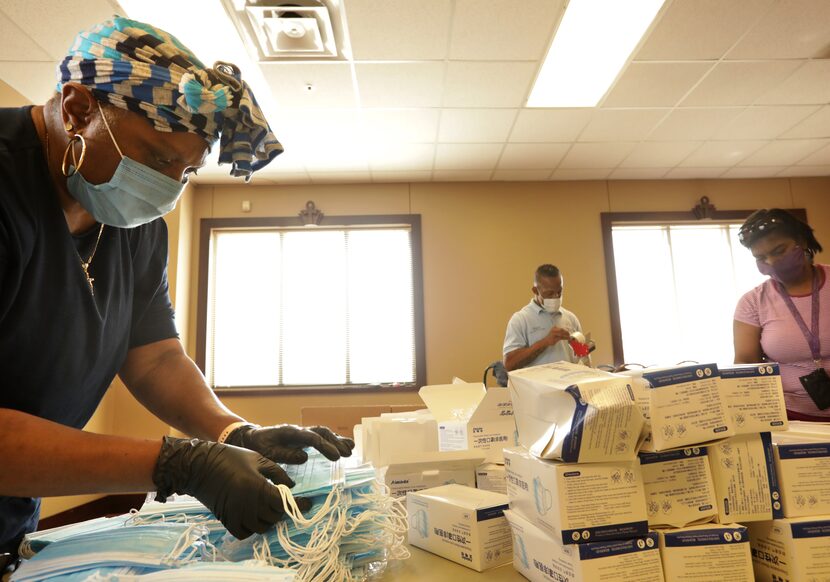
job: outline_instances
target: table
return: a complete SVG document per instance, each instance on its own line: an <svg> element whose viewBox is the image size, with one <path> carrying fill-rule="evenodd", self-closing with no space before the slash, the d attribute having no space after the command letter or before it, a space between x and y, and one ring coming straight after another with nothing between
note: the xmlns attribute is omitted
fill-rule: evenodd
<svg viewBox="0 0 830 582"><path fill-rule="evenodd" d="M412 555L410 560L391 562L383 576L380 580L399 582L421 582L425 580L439 582L447 581L458 582L510 582L527 581L524 577L517 572L510 563L480 573L431 553L412 546L407 546Z"/></svg>

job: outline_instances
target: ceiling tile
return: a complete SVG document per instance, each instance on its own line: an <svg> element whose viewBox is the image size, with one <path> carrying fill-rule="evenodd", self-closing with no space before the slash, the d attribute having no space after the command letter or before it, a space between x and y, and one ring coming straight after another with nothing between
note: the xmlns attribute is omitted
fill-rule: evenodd
<svg viewBox="0 0 830 582"><path fill-rule="evenodd" d="M370 141L415 142L434 142L438 127L440 113L439 109L376 109L368 108L362 110L364 133Z"/></svg>
<svg viewBox="0 0 830 582"><path fill-rule="evenodd" d="M556 181L570 181L593 180L605 180L611 172L610 168L569 169L565 168L560 168L553 173L550 179Z"/></svg>
<svg viewBox="0 0 830 582"><path fill-rule="evenodd" d="M355 64L356 74L363 107L440 107L445 64L441 62L422 62L420 63L393 63Z"/></svg>
<svg viewBox="0 0 830 582"><path fill-rule="evenodd" d="M783 134L782 137L787 138L815 138L830 137L830 106L825 106L790 130Z"/></svg>
<svg viewBox="0 0 830 582"><path fill-rule="evenodd" d="M503 144L438 144L436 152L435 165L435 170L492 170L495 166L503 147Z"/></svg>
<svg viewBox="0 0 830 582"><path fill-rule="evenodd" d="M432 171L408 171L404 172L388 171L372 171L372 181L376 183L393 182L429 182L432 176Z"/></svg>
<svg viewBox="0 0 830 582"><path fill-rule="evenodd" d="M444 109L441 114L440 125L438 136L439 142L470 143L505 142L516 117L517 109Z"/></svg>
<svg viewBox="0 0 830 582"><path fill-rule="evenodd" d="M357 105L353 88L350 65L342 62L334 63L282 63L260 63L263 74L270 87L277 106L281 108L316 108L320 107L349 108Z"/></svg>
<svg viewBox="0 0 830 582"><path fill-rule="evenodd" d="M43 104L55 94L55 63L49 62L34 62L0 61L0 79L35 104Z"/></svg>
<svg viewBox="0 0 830 582"><path fill-rule="evenodd" d="M768 143L760 140L748 140L746 141L713 141L707 142L680 163L680 166L691 168L731 167Z"/></svg>
<svg viewBox="0 0 830 582"><path fill-rule="evenodd" d="M296 153L303 158L306 169L310 172L368 172L367 151L362 147L351 147L341 142L316 142L312 140L301 144L296 147Z"/></svg>
<svg viewBox="0 0 830 582"><path fill-rule="evenodd" d="M578 109L521 109L511 132L509 142L565 142L574 141L592 117L594 109L590 108L582 108Z"/></svg>
<svg viewBox="0 0 830 582"><path fill-rule="evenodd" d="M551 174L551 170L497 170L493 173L492 180L495 181L546 181Z"/></svg>
<svg viewBox="0 0 830 582"><path fill-rule="evenodd" d="M801 65L801 61L766 61L762 62L720 62L683 101L682 106L707 106L750 105L763 94L779 84Z"/></svg>
<svg viewBox="0 0 830 582"><path fill-rule="evenodd" d="M745 167L739 166L731 168L721 175L721 178L730 179L761 178L771 178L777 175L787 167L785 166Z"/></svg>
<svg viewBox="0 0 830 582"><path fill-rule="evenodd" d="M610 174L609 179L614 180L643 180L660 179L668 172L669 168L625 168L619 167Z"/></svg>
<svg viewBox="0 0 830 582"><path fill-rule="evenodd" d="M492 172L488 170L487 171L475 170L435 170L432 179L434 182L449 181L477 182L488 181Z"/></svg>
<svg viewBox="0 0 830 582"><path fill-rule="evenodd" d="M385 0L381 3L374 0L350 0L344 2L352 51L356 60L435 60L445 58L452 11L452 0Z"/></svg>
<svg viewBox="0 0 830 582"><path fill-rule="evenodd" d="M825 146L806 157L798 162L798 165L809 166L825 166L830 165L830 146Z"/></svg>
<svg viewBox="0 0 830 582"><path fill-rule="evenodd" d="M625 160L621 163L619 167L636 168L669 168L675 166L701 145L701 142L685 141L672 142L666 141L664 142L643 142L637 145Z"/></svg>
<svg viewBox="0 0 830 582"><path fill-rule="evenodd" d="M734 140L749 139L774 139L810 115L818 110L818 106L780 106L776 107L768 106L747 108L734 119L714 134L714 139Z"/></svg>
<svg viewBox="0 0 830 582"><path fill-rule="evenodd" d="M48 53L23 30L0 10L0 47L0 61L41 61L52 62L56 60ZM2 9L6 11L5 2ZM69 48L67 44L64 49Z"/></svg>
<svg viewBox="0 0 830 582"><path fill-rule="evenodd" d="M299 109L279 108L273 120L269 120L279 140L286 145L295 142L320 141L345 143L352 142L358 136L362 136L359 114L361 110L355 109Z"/></svg>
<svg viewBox="0 0 830 582"><path fill-rule="evenodd" d="M312 184L328 184L351 183L367 183L371 181L371 174L367 171L360 171L358 172L314 172L310 173L310 179Z"/></svg>
<svg viewBox="0 0 830 582"><path fill-rule="evenodd" d="M570 144L554 143L556 144L507 144L496 167L501 170L515 170L546 169L550 171L556 167L570 148Z"/></svg>
<svg viewBox="0 0 830 582"><path fill-rule="evenodd" d="M274 185L289 184L295 185L298 184L310 184L311 182L310 178L307 173L290 173L275 175L259 176L259 171L252 179L252 183L256 185L262 184L260 185L276 184ZM211 185L216 182L210 181ZM238 177L235 182L238 183Z"/></svg>
<svg viewBox="0 0 830 582"><path fill-rule="evenodd" d="M284 173L305 172L305 148L296 147L293 141L282 141L285 151L276 158L263 169L262 172L266 171L275 173L286 172ZM224 174L228 174L230 170L230 166L226 164L219 166L214 158L211 165L218 171ZM213 150L218 153L218 147ZM200 175L204 172L200 169L199 173ZM206 165L205 169L209 168Z"/></svg>
<svg viewBox="0 0 830 582"><path fill-rule="evenodd" d="M722 167L679 167L669 170L665 176L666 179L712 179L720 177L726 169Z"/></svg>
<svg viewBox="0 0 830 582"><path fill-rule="evenodd" d="M623 110L602 109L595 111L591 120L577 139L584 142L639 140L644 139L663 117L667 116L668 110L656 109L631 109Z"/></svg>
<svg viewBox="0 0 830 582"><path fill-rule="evenodd" d="M826 165L820 166L794 166L787 168L777 175L779 176L784 177L798 177L821 176L830 176L830 164Z"/></svg>
<svg viewBox="0 0 830 582"><path fill-rule="evenodd" d="M825 0L779 0L735 47L727 55L727 59L775 59L798 58L826 58L828 54L827 24L830 20L830 3Z"/></svg>
<svg viewBox="0 0 830 582"><path fill-rule="evenodd" d="M602 103L602 107L671 107L678 103L714 64L710 62L667 63L635 62L630 64Z"/></svg>
<svg viewBox="0 0 830 582"><path fill-rule="evenodd" d="M517 62L484 62L449 62L443 102L444 107L508 107L515 108L524 106L537 68L537 63Z"/></svg>
<svg viewBox="0 0 830 582"><path fill-rule="evenodd" d="M798 162L830 142L830 140L812 139L808 140L780 140L774 141L761 148L740 162L739 166L787 166Z"/></svg>
<svg viewBox="0 0 830 582"><path fill-rule="evenodd" d="M401 143L377 142L369 145L367 149L367 155L372 171L400 171L404 170L421 171L428 171L432 170L435 153L435 146L430 143L421 143L417 144Z"/></svg>
<svg viewBox="0 0 830 582"><path fill-rule="evenodd" d="M830 60L813 60L805 63L789 77L763 95L757 100L756 104L825 104L830 102Z"/></svg>
<svg viewBox="0 0 830 582"><path fill-rule="evenodd" d="M515 0L456 0L450 44L449 58L455 60L538 60L543 58L555 26L564 10L565 0L522 0L519 11Z"/></svg>
<svg viewBox="0 0 830 582"><path fill-rule="evenodd" d="M758 17L775 0L674 0L635 56L635 60L718 60L756 21Z"/></svg>
<svg viewBox="0 0 830 582"><path fill-rule="evenodd" d="M614 168L629 154L636 144L632 142L609 142L605 143L575 143L558 167L564 169L583 169L606 168Z"/></svg>
<svg viewBox="0 0 830 582"><path fill-rule="evenodd" d="M744 109L740 107L732 108L696 108L676 109L656 127L654 131L648 136L648 140L705 140L709 138L719 129L739 114Z"/></svg>

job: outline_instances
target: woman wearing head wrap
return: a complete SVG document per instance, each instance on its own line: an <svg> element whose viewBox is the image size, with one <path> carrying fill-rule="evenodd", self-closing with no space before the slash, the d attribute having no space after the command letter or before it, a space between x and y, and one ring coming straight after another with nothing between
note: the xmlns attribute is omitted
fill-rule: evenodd
<svg viewBox="0 0 830 582"><path fill-rule="evenodd" d="M117 17L80 34L58 69L58 93L43 106L0 110L0 368L4 372L0 392L0 552L14 553L23 535L37 526L40 496L156 490L160 499L173 492L193 494L209 507L237 538L266 530L283 515L284 507L274 483L293 484L276 462L301 463L308 458L301 448L313 445L331 459L349 455L354 444L321 427L305 429L288 425L261 427L246 422L220 403L178 341L167 284L167 230L161 216L174 208L189 174L201 167L210 148L219 147L219 163L230 163L232 175L248 178L282 151L236 66L222 63L208 69L174 37L147 24ZM194 439L147 440L98 435L81 431L117 373L145 408Z"/></svg>
<svg viewBox="0 0 830 582"><path fill-rule="evenodd" d="M782 209L763 209L755 212L745 221L739 232L739 241L751 251L760 272L771 277L739 299L734 318L735 363L751 363L770 361L779 362L788 416L791 420L830 421L830 304L830 286L827 281L830 270L827 265L815 263L814 256L823 250L810 226Z"/></svg>

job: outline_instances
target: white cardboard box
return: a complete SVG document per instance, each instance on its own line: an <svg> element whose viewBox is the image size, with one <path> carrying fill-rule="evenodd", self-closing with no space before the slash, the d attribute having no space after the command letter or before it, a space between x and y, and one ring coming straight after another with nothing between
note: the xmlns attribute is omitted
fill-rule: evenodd
<svg viewBox="0 0 830 582"><path fill-rule="evenodd" d="M770 433L761 433L750 435L741 435L730 438L708 447L710 463L718 504L718 522L723 523L760 521L783 517L781 509L780 492L775 466Z"/></svg>
<svg viewBox="0 0 830 582"><path fill-rule="evenodd" d="M513 531L513 565L518 572L533 582L615 582L619 581L642 582L663 582L663 575L656 534L651 533L633 539L587 543L576 546L564 545L514 511L509 509L504 513Z"/></svg>
<svg viewBox="0 0 830 582"><path fill-rule="evenodd" d="M747 527L736 524L723 525L707 524L677 529L657 530L665 580L671 582L753 582L753 568Z"/></svg>
<svg viewBox="0 0 830 582"><path fill-rule="evenodd" d="M830 514L825 516L784 519L751 523L749 529L756 582L805 582L830 580Z"/></svg>
<svg viewBox="0 0 830 582"><path fill-rule="evenodd" d="M364 460L378 467L389 465L404 455L438 451L437 421L430 413L420 412L412 412L383 414L379 417L371 417L363 418L360 425L356 427L355 434L360 441L360 449Z"/></svg>
<svg viewBox="0 0 830 582"><path fill-rule="evenodd" d="M407 508L409 516L409 543L479 572L510 562L512 558L512 535L503 512L508 508L507 496L460 485L447 485L407 494Z"/></svg>
<svg viewBox="0 0 830 582"><path fill-rule="evenodd" d="M649 526L654 527L662 526L681 527L708 522L715 519L718 512L714 486L706 447L690 447L682 450L658 453L640 453L641 469L644 485Z"/></svg>
<svg viewBox="0 0 830 582"><path fill-rule="evenodd" d="M476 468L476 487L480 489L506 494L506 473L504 463L483 463Z"/></svg>
<svg viewBox="0 0 830 582"><path fill-rule="evenodd" d="M402 456L400 461L378 469L381 479L390 489L390 494L394 497L401 497L410 492L418 491L443 485L455 483L472 487L476 487L476 469L483 461L483 455L475 451L449 451L445 452L418 453Z"/></svg>
<svg viewBox="0 0 830 582"><path fill-rule="evenodd" d="M643 450L657 452L705 443L735 434L720 393L719 372L716 363L671 368L654 371L644 370L643 377L650 383L649 398L649 421L651 429L651 439L645 443Z"/></svg>
<svg viewBox="0 0 830 582"><path fill-rule="evenodd" d="M830 442L824 443L782 444L774 445L775 465L780 487L783 515L789 518L830 514Z"/></svg>
<svg viewBox="0 0 830 582"><path fill-rule="evenodd" d="M647 534L648 526L643 485L638 461L606 463L570 464L538 459L522 448L505 449L505 467L507 474L507 489L511 508L564 544L572 544L640 537Z"/></svg>
<svg viewBox="0 0 830 582"><path fill-rule="evenodd" d="M472 449L483 452L488 461L501 462L503 447L516 445L516 429L513 414L513 406L506 388L498 387L487 389L480 383L455 383L448 385L424 386L418 391L420 396L437 422L438 438L438 448L443 451Z"/></svg>
<svg viewBox="0 0 830 582"><path fill-rule="evenodd" d="M788 423L779 366L773 362L764 364L736 365L719 368L721 378L720 387L735 434L747 434L768 431L782 431L787 429Z"/></svg>
<svg viewBox="0 0 830 582"><path fill-rule="evenodd" d="M566 362L558 362L509 372L509 387L514 409L520 444L539 458L578 463L634 460L644 434L645 420L635 399L629 378Z"/></svg>

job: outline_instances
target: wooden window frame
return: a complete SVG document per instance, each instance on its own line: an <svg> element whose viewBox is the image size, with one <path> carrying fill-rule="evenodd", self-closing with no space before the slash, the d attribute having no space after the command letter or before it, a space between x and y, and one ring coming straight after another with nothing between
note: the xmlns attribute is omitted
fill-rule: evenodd
<svg viewBox="0 0 830 582"><path fill-rule="evenodd" d="M421 239L421 216L417 214L390 215L325 216L319 226L332 227L378 226L389 225L409 225L412 256L413 305L415 344L415 379L413 384L401 386L369 385L271 386L222 387L213 389L215 393L228 396L263 395L288 395L367 393L383 393L416 391L426 383L426 362L423 279ZM206 370L206 353L210 244L213 229L247 229L297 227L303 225L298 217L252 217L247 218L210 218L200 220L197 306L196 353L195 362L204 374Z"/></svg>
<svg viewBox="0 0 830 582"><path fill-rule="evenodd" d="M649 212L604 212L600 214L605 260L605 266L611 324L613 357L615 366L620 366L625 363L623 350L622 335L612 233L612 226L624 223L628 225L635 225L639 223L645 225L652 224L656 225L675 224L704 224L708 222L733 221L744 220L756 210L740 210L712 211L709 219L700 219L691 211ZM802 221L807 222L807 216L805 208L792 208L787 210Z"/></svg>

